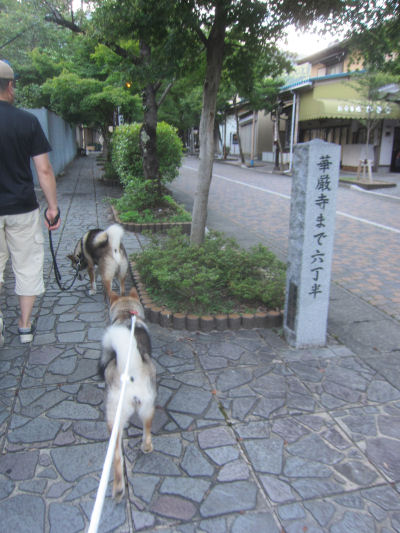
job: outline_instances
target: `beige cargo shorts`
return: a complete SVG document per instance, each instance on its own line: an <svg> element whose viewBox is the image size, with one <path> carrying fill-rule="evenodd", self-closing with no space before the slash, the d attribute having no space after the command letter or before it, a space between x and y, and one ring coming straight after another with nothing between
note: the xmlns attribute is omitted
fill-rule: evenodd
<svg viewBox="0 0 400 533"><path fill-rule="evenodd" d="M10 255L12 267L15 277L15 291L16 295L31 296L38 295L44 292L43 272L44 254L44 239L39 209L26 213L14 215L6 215L0 216L0 283L3 283L4 269Z"/></svg>

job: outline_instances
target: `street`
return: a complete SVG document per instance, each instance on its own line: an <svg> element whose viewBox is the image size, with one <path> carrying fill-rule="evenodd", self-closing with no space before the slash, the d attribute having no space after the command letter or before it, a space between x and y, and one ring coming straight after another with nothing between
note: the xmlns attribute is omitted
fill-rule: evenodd
<svg viewBox="0 0 400 533"><path fill-rule="evenodd" d="M400 320L400 199L397 188L371 192L339 185L337 201L337 210L332 280L356 296L376 307L390 316ZM215 162L209 199L208 226L213 229L220 229L213 222L214 214L224 219L224 227L232 227L231 235L235 235L235 229L240 228L242 235L239 241L242 245L260 242L266 245L285 262L287 251L290 208L290 193L292 180L290 176L268 172L267 167L243 168L237 165ZM196 187L198 158L187 157L181 168L180 175L173 183L171 187L176 197L190 206Z"/></svg>

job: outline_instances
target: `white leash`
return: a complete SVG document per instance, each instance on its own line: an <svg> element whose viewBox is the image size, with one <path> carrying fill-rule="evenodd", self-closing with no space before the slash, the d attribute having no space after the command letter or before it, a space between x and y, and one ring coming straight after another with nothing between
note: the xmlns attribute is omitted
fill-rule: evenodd
<svg viewBox="0 0 400 533"><path fill-rule="evenodd" d="M131 332L129 346L128 356L125 367L124 372L121 376L122 387L111 435L100 481L95 503L92 512L88 533L96 533L97 531L104 503L104 500L109 478L110 471L114 454L119 428L124 395L129 378L129 366L131 354L131 350L135 327L136 320L136 316L132 314Z"/></svg>

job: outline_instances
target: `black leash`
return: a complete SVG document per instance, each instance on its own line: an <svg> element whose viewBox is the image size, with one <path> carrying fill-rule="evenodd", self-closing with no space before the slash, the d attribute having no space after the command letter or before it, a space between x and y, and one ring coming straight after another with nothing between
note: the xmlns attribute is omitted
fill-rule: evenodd
<svg viewBox="0 0 400 533"><path fill-rule="evenodd" d="M57 224L60 217L60 210L58 207L58 213L54 220L50 221L47 217L47 208L44 213L44 216L49 226L49 230L48 232L50 249L52 257L53 265L55 276L56 281L61 291L65 291L70 289L76 280L79 274L79 264L77 265L75 275L72 281L68 287L62 286L61 281L62 278L56 261L56 258L53 246L52 237L52 232L50 229L50 227L54 226Z"/></svg>

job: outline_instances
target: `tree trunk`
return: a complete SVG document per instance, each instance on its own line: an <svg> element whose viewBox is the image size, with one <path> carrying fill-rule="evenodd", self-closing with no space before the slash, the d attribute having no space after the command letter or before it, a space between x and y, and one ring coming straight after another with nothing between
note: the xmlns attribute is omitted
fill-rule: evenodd
<svg viewBox="0 0 400 533"><path fill-rule="evenodd" d="M101 130L103 138L103 156L106 161L110 162L111 160L111 154L110 145L111 135L108 128L108 124L101 126Z"/></svg>
<svg viewBox="0 0 400 533"><path fill-rule="evenodd" d="M145 180L150 180L154 181L156 185L155 189L160 199L162 196L161 182L159 172L159 165L157 153L157 137L156 133L157 125L158 107L156 99L156 89L154 85L150 83L145 88L143 92L143 107L144 113L143 124L140 133L140 147L143 160L143 170ZM147 64L150 60L150 47L141 41L140 46L141 56Z"/></svg>
<svg viewBox="0 0 400 533"><path fill-rule="evenodd" d="M240 134L240 128L239 121L238 110L236 106L235 109L236 128L236 132L238 143L240 156L241 162L244 166L245 163L245 160L243 152Z"/></svg>
<svg viewBox="0 0 400 533"><path fill-rule="evenodd" d="M200 245L204 239L206 225L208 197L211 182L214 154L214 128L217 96L221 75L224 52L224 47L226 24L226 14L223 8L217 2L214 24L207 42L207 63L205 80L203 90L203 101L199 132L200 144L199 165L197 187L194 200L190 241L192 245Z"/></svg>

